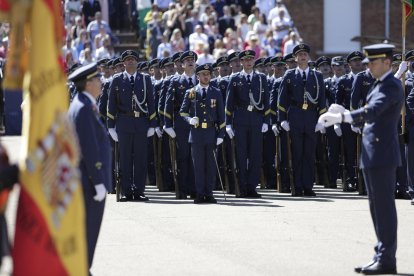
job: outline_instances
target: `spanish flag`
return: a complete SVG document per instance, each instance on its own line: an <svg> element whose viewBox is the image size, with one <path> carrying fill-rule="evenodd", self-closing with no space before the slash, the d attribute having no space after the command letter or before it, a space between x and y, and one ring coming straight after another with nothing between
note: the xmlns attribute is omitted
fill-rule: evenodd
<svg viewBox="0 0 414 276"><path fill-rule="evenodd" d="M413 6L413 0L401 0L403 4L405 7L405 24L406 24L411 20L414 15Z"/></svg>
<svg viewBox="0 0 414 276"><path fill-rule="evenodd" d="M13 275L19 276L54 275L88 275L84 204L78 166L80 156L79 147L73 126L66 116L68 100L65 84L66 79L61 58L61 49L65 34L61 13L61 0L41 0L5 1L9 5L0 6L0 17L7 13L11 28L11 45L6 70L5 88L17 89L22 87L27 100L23 113L23 131L22 160L20 164L20 176L21 191L18 206L14 247L12 253L14 268Z"/></svg>

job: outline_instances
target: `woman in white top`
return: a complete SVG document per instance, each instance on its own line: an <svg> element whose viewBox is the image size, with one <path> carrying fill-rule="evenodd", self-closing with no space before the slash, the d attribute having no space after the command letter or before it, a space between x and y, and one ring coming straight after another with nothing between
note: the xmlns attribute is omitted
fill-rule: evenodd
<svg viewBox="0 0 414 276"><path fill-rule="evenodd" d="M267 25L266 18L264 14L260 14L259 17L259 21L255 22L253 29L256 33L258 36L260 41L263 41L265 38L265 34L267 29L269 29L269 26Z"/></svg>
<svg viewBox="0 0 414 276"><path fill-rule="evenodd" d="M110 37L107 33L106 35L106 30L104 26L102 24L99 29L99 34L95 36L94 44L94 48L96 49L100 49L98 48L102 47L102 42L105 38L106 39L110 40Z"/></svg>
<svg viewBox="0 0 414 276"><path fill-rule="evenodd" d="M69 22L71 18L74 18L80 14L82 10L81 3L79 0L66 0L65 4L66 22Z"/></svg>
<svg viewBox="0 0 414 276"><path fill-rule="evenodd" d="M82 65L84 66L95 62L95 58L93 56L92 58L92 53L90 49L88 48L84 50L85 59L83 60Z"/></svg>
<svg viewBox="0 0 414 276"><path fill-rule="evenodd" d="M241 23L241 24L237 26L237 36L241 38L242 38L243 42L245 41L247 33L251 30L251 28L249 24L247 22L247 15L243 14L242 14L240 19Z"/></svg>

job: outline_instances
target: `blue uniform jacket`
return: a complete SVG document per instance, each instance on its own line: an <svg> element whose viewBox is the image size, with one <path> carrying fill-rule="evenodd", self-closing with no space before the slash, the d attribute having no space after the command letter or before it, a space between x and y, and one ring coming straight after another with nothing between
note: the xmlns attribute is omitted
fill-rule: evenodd
<svg viewBox="0 0 414 276"><path fill-rule="evenodd" d="M351 92L354 80L354 79L351 73L348 74L343 76L339 79L336 89L336 92L335 103L343 106L345 109L350 110L351 96ZM347 124L343 125L343 130L347 130L352 131L351 129L351 125L350 124Z"/></svg>
<svg viewBox="0 0 414 276"><path fill-rule="evenodd" d="M156 120L156 126L161 128L162 130L164 116L163 114L161 115L158 108L159 100L161 92L161 89L163 81L161 78L161 80L155 81L153 83L154 87L153 94L154 98L154 102L156 106L156 115L157 113Z"/></svg>
<svg viewBox="0 0 414 276"><path fill-rule="evenodd" d="M145 74L146 90L144 93L144 87L143 83L144 79L144 75L137 72L136 78L134 82L134 87L132 87L130 81L125 73L115 74L109 88L107 119L108 128L114 128L116 125L116 130L124 132L134 133L147 132L149 127L155 128L157 125L154 99L153 94L153 87L149 76ZM137 117L120 114L120 110L124 111L133 112L131 111L142 112L136 103L134 109L132 105L132 98L133 94L137 95L138 101L142 102L145 96L145 99L146 106L143 106L144 109L148 107L148 112L147 116Z"/></svg>
<svg viewBox="0 0 414 276"><path fill-rule="evenodd" d="M191 126L188 143L216 143L216 137L224 139L225 121L224 104L220 90L209 85L206 97L204 103L206 111L211 117L217 127L217 131L215 127L202 128L202 123L211 123L210 117L204 112L203 106L203 101L199 91L202 87L197 86L192 89L187 90L184 99L180 112L181 117ZM196 116L199 118L200 125L196 128L189 123L191 119Z"/></svg>
<svg viewBox="0 0 414 276"><path fill-rule="evenodd" d="M242 70L242 72L234 74L230 77L227 89L226 107L226 125L231 125L234 117L234 124L237 124L249 126L256 126L261 125L264 123L270 125L270 107L269 94L266 76L261 73L254 72L250 89L246 79ZM261 96L261 101L258 106L263 108L262 113L253 112L237 106L240 104L250 105L249 91L252 92L254 100L258 102Z"/></svg>
<svg viewBox="0 0 414 276"><path fill-rule="evenodd" d="M391 72L385 78L383 82L379 84L369 93L366 106L357 110L351 112L354 125L360 127L364 126L362 136L361 159L361 168L385 167L390 166L401 166L400 148L397 129L396 126L398 123L404 99L404 92L402 86L401 81L395 78Z"/></svg>
<svg viewBox="0 0 414 276"><path fill-rule="evenodd" d="M98 111L95 106L93 106L89 98L83 93L78 93L75 97L69 109L68 114L75 126L79 142L82 157L79 163L79 167L81 174L83 189L88 190L95 190L94 185L100 184L104 184L107 190L112 190L111 165L111 148L107 133L103 123L100 119Z"/></svg>
<svg viewBox="0 0 414 276"><path fill-rule="evenodd" d="M405 85L405 93L407 106L406 107L406 125L411 124L411 126L409 130L408 129L410 138L414 138L414 124L408 123L411 121L409 120L414 120L414 78L410 78L406 80Z"/></svg>
<svg viewBox="0 0 414 276"><path fill-rule="evenodd" d="M373 85L375 80L372 76L368 69L366 71L361 72L357 74L353 83L351 92L351 96L350 111L355 110L365 105L368 93Z"/></svg>
<svg viewBox="0 0 414 276"><path fill-rule="evenodd" d="M168 88L172 78L176 77L176 75L170 75L172 76L168 76L164 79L163 80L161 84L159 99L158 104L158 112L160 116L160 122L162 126L165 126L165 119L164 121L165 113L165 101Z"/></svg>
<svg viewBox="0 0 414 276"><path fill-rule="evenodd" d="M223 98L223 103L225 103L226 99L226 95L228 83L228 79L227 77L223 77L219 76L220 77L211 80L210 85L220 90Z"/></svg>
<svg viewBox="0 0 414 276"><path fill-rule="evenodd" d="M326 107L328 108L331 104L335 103L336 94L337 84L334 78L328 78L324 80L325 85L326 99Z"/></svg>
<svg viewBox="0 0 414 276"><path fill-rule="evenodd" d="M281 80L282 82L282 77L275 79L274 80L272 84L272 87L270 91L270 98L271 118L271 122L272 124L276 124L277 122L281 123L278 121L277 110L278 109L277 104L279 95L279 91Z"/></svg>
<svg viewBox="0 0 414 276"><path fill-rule="evenodd" d="M166 128L170 128L173 127L185 130L190 130L190 126L180 115L180 109L183 102L186 91L190 88L189 84L183 74L182 76L178 76L172 79L170 83L166 94L165 105L165 114L164 119ZM197 78L193 83L195 87L198 83L198 81ZM173 123L173 115L175 120Z"/></svg>
<svg viewBox="0 0 414 276"><path fill-rule="evenodd" d="M302 77L299 73L298 69L290 69L286 71L281 82L279 90L278 109L280 123L288 119L286 112L290 113L288 114L290 127L310 129L314 129L316 125L319 115L326 111L326 106L325 91L323 76L319 71L311 70L308 75L305 88ZM308 109L306 110L300 107L293 105L293 100L304 105L304 91L309 92L312 97L315 98L317 94L317 80L319 85L319 95L317 101L318 101L316 106L319 110L313 111ZM313 105L308 98L306 103L310 106ZM289 101L291 98L292 102Z"/></svg>
<svg viewBox="0 0 414 276"><path fill-rule="evenodd" d="M110 84L110 81L107 82L105 82L102 87L102 91L101 95L97 98L97 103L100 114L104 117L106 123L107 117L107 110L108 96L108 92Z"/></svg>

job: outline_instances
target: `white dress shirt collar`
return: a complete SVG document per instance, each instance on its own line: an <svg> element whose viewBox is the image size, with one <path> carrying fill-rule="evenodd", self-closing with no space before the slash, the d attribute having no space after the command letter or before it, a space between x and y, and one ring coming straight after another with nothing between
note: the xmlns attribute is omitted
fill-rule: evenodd
<svg viewBox="0 0 414 276"><path fill-rule="evenodd" d="M206 96L208 92L209 85L206 86L208 87L202 87L201 85L197 85L199 86L199 92L202 97L203 90L201 89L205 88L206 90Z"/></svg>
<svg viewBox="0 0 414 276"><path fill-rule="evenodd" d="M85 91L81 92L86 95L89 99L94 107L95 105L96 107L96 100L92 95Z"/></svg>
<svg viewBox="0 0 414 276"><path fill-rule="evenodd" d="M371 76L373 79L373 76L369 69L367 69L366 72L368 72Z"/></svg>
<svg viewBox="0 0 414 276"><path fill-rule="evenodd" d="M194 73L192 77L191 75L193 85L195 85L196 81L196 76ZM188 83L189 81L190 76L187 76L184 72L183 75L186 79Z"/></svg>
<svg viewBox="0 0 414 276"><path fill-rule="evenodd" d="M335 83L338 83L339 82L339 78L335 75L331 78L333 79Z"/></svg>
<svg viewBox="0 0 414 276"><path fill-rule="evenodd" d="M310 68L309 70L309 67L308 67L304 70L300 69L302 68L297 67L297 69L299 72L302 78L303 74L304 71L306 75L306 78L308 78Z"/></svg>
<svg viewBox="0 0 414 276"><path fill-rule="evenodd" d="M249 74L244 71L244 70L243 68L242 72L246 80L247 80L247 75L250 75L250 80L254 79L253 78L253 71Z"/></svg>
<svg viewBox="0 0 414 276"><path fill-rule="evenodd" d="M355 75L352 71L348 74L351 75L354 80L356 76L356 73Z"/></svg>
<svg viewBox="0 0 414 276"><path fill-rule="evenodd" d="M136 72L132 75L131 75L126 71L124 71L130 81L131 76L133 76L134 80L136 79L137 72Z"/></svg>

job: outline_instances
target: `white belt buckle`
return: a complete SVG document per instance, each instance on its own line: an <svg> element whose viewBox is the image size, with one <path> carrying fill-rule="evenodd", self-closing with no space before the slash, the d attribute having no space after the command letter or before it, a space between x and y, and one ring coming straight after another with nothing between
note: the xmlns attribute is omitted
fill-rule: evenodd
<svg viewBox="0 0 414 276"><path fill-rule="evenodd" d="M138 112L134 111L134 115L135 117L139 117L140 113L141 112Z"/></svg>
<svg viewBox="0 0 414 276"><path fill-rule="evenodd" d="M252 111L253 110L253 106L251 105L248 106L248 111Z"/></svg>

